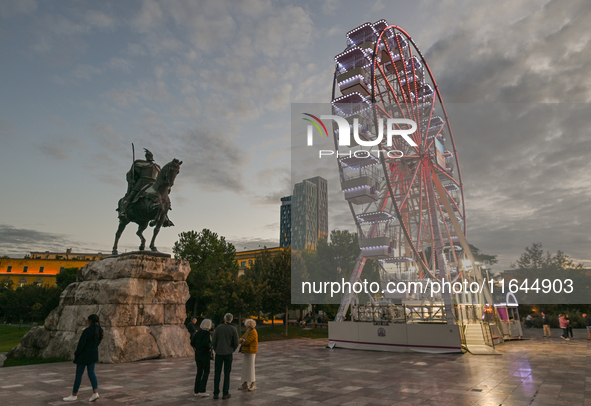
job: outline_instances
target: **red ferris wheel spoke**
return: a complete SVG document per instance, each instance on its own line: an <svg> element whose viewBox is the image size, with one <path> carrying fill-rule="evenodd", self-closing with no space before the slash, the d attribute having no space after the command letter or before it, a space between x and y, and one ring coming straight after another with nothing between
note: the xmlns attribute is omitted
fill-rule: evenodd
<svg viewBox="0 0 591 406"><path fill-rule="evenodd" d="M401 201L400 206L404 206L405 203L407 199L410 194L411 190L410 186L408 189L408 190L404 196ZM415 170L411 180L410 183L413 184L418 173L421 167L420 165L417 165L417 167Z"/></svg>
<svg viewBox="0 0 591 406"><path fill-rule="evenodd" d="M442 218L444 219L443 223L445 228L448 241L449 245L449 249L450 249L453 255L456 264L459 263L457 256L455 252L455 246L453 242L453 237L445 220L445 216L443 211L441 208L441 204L436 195L435 197L437 201L437 206ZM456 276L452 281L453 282L455 281L461 276L459 272Z"/></svg>
<svg viewBox="0 0 591 406"><path fill-rule="evenodd" d="M423 211L423 186L424 186L422 181L424 177L424 169L422 165L420 167L421 173L420 177L421 181L420 183L419 200L419 222L417 234L417 241L416 243L418 247L418 244L419 246L422 229Z"/></svg>

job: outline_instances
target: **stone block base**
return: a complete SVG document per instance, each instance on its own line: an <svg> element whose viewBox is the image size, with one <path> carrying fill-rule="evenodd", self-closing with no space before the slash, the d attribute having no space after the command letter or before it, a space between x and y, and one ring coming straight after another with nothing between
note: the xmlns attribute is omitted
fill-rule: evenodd
<svg viewBox="0 0 591 406"><path fill-rule="evenodd" d="M189 297L189 290L185 281L190 269L188 262L168 258L148 257L141 255L127 255L123 257L108 258L90 263L78 272L78 280L67 287L61 295L59 306L50 313L43 326L33 328L23 337L22 341L7 354L9 358L17 356L73 359L76 347L83 330L87 327L86 318L91 314L98 314L105 335L99 347L99 362L109 363L128 362L146 359L190 356L194 354L190 341L190 336L184 324L186 316L185 304Z"/></svg>

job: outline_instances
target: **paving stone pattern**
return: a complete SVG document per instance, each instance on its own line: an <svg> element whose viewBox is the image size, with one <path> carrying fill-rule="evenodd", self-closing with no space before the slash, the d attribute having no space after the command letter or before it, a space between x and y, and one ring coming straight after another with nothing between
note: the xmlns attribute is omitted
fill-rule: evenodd
<svg viewBox="0 0 591 406"><path fill-rule="evenodd" d="M476 356L469 354L440 355L372 352L325 348L327 340L292 340L260 343L256 363L258 391L252 392L239 391L242 354L235 355L232 374L231 399L195 398L192 393L196 367L192 358L160 359L121 364L97 364L96 371L99 381L100 405L192 405L199 404L238 405L345 405L349 406L392 405L477 405L481 406L572 405L591 405L591 367L587 358L591 345L583 331L576 331L574 341L563 341L555 329L552 339L543 339L539 329L527 332L533 339L506 343L496 346L502 356ZM0 405L63 405L62 397L70 393L76 368L72 362L31 366L0 368ZM77 401L70 404L88 403L91 391L86 374ZM207 390L211 395L213 387L213 362Z"/></svg>

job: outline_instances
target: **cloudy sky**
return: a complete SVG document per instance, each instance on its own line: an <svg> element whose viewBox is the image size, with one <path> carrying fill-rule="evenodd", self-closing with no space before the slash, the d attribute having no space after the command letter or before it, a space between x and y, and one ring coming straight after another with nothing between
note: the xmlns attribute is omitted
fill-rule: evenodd
<svg viewBox="0 0 591 406"><path fill-rule="evenodd" d="M143 147L151 150L160 166L175 158L184 161L171 196L175 228L162 230L158 238L159 249L169 252L180 231L211 229L235 243L238 250L279 243L279 197L291 194L290 103L329 102L335 55L345 48L345 33L360 24L384 19L405 29L421 48L438 83L451 120L465 185L469 241L487 253L500 255L498 270L506 268L532 242L540 242L550 251L561 249L591 266L590 238L591 142L588 123L591 94L591 4L587 1L357 1L141 1L118 2L5 0L0 3L0 172L2 176L0 199L0 253L19 257L31 250L62 250L109 251L117 225L116 202L126 191L125 174L131 164L131 142L139 158ZM120 241L123 250L138 247L131 225ZM347 225L334 217L330 229Z"/></svg>

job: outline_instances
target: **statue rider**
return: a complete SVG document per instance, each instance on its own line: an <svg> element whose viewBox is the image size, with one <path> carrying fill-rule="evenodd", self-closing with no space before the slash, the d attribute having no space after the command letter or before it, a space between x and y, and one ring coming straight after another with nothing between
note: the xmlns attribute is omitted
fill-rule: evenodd
<svg viewBox="0 0 591 406"><path fill-rule="evenodd" d="M160 166L154 162L153 154L148 150L144 148L146 160L135 160L131 168L126 175L128 186L127 192L123 199L120 210L119 215L120 218L127 218L127 207L134 202L140 191L142 191L146 185L150 185L154 183L158 174L160 171Z"/></svg>

